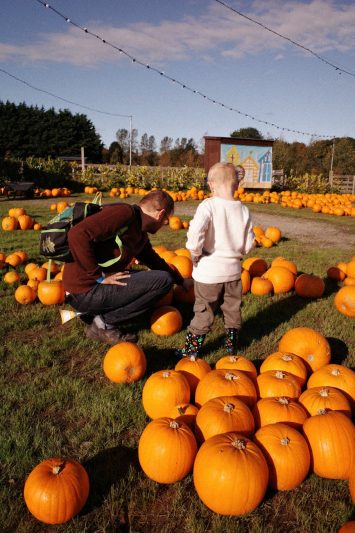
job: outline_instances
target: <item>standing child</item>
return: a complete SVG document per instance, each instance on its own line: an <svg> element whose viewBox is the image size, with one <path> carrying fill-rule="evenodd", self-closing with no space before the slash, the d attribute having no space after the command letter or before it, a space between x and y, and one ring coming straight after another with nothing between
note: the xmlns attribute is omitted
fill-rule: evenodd
<svg viewBox="0 0 355 533"><path fill-rule="evenodd" d="M241 327L241 315L240 310L242 293L241 272L241 257L252 249L254 245L254 236L249 209L234 199L234 192L238 188L239 180L234 165L230 163L221 162L212 166L208 174L208 184L213 196L205 200L199 205L189 227L186 246L190 251L193 263L193 276L195 293L194 316L189 326L184 347L180 352L183 356L198 356L206 335L211 329L216 313L219 307L223 314L225 329L225 348L228 354L235 354L239 331Z"/></svg>

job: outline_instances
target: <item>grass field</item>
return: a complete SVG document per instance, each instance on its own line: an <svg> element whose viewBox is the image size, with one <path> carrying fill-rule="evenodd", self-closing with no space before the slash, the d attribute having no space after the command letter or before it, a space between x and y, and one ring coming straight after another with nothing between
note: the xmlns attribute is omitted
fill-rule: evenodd
<svg viewBox="0 0 355 533"><path fill-rule="evenodd" d="M139 343L147 356L148 366L144 379L129 386L110 383L103 374L102 361L108 347L85 337L82 323L78 319L61 326L58 307L45 307L39 302L23 307L14 300L14 289L1 281L0 412L0 465L0 530L6 532L31 532L48 531L49 527L39 523L28 512L22 496L25 479L34 466L47 457L59 455L78 459L88 471L91 487L89 498L81 514L63 526L52 526L50 530L61 532L161 532L184 531L188 532L315 533L336 532L343 523L351 519L352 507L347 481L325 480L311 473L300 487L292 491L277 493L269 490L263 502L254 512L239 518L221 517L208 510L200 501L194 489L191 475L174 485L160 485L148 479L140 469L137 456L137 446L140 435L148 421L141 404L141 392L146 378L156 370L174 367L173 348L182 346L187 325L191 317L191 308L180 307L184 317L184 329L177 335L165 338L152 335L147 320L135 325L139 332ZM306 301L292 293L264 298L247 294L243 301L243 326L239 354L248 357L258 366L266 356L276 350L279 339L290 328L300 326L313 327L327 337L332 349L332 361L355 367L355 334L353 321L337 312L333 304L336 284L327 281L325 295L317 301ZM354 253L342 248L341 238L335 248L317 248L317 244L285 238L274 248L254 250L250 255L259 255L269 262L279 254L296 262L299 271L312 272L325 278L326 269L340 261L349 261ZM21 248L28 253L31 261L44 262L38 253L38 232L20 230L13 232L0 232L1 248L6 254ZM48 206L53 200L0 202L0 213L5 215L10 207L22 206L41 223L45 224L52 216ZM207 337L203 354L208 362L213 363L224 354L222 347L223 322L217 315L213 331ZM152 240L153 244L163 244L172 249L184 246L186 231L172 231L164 227ZM355 232L355 220L348 217L328 217L326 221ZM282 215L301 217L303 213L312 220L312 213L282 209ZM252 206L270 213L274 206ZM26 279L21 265L22 281Z"/></svg>

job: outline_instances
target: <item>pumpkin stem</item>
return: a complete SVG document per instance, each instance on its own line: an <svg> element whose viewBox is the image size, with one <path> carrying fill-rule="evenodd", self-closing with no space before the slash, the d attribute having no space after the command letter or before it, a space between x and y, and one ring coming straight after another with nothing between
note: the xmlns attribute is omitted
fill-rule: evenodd
<svg viewBox="0 0 355 533"><path fill-rule="evenodd" d="M185 413L185 409L184 407L180 405L181 406L177 406L177 409L180 415L183 415Z"/></svg>
<svg viewBox="0 0 355 533"><path fill-rule="evenodd" d="M246 447L246 442L245 440L237 439L231 443L236 448L240 450L244 450Z"/></svg>
<svg viewBox="0 0 355 533"><path fill-rule="evenodd" d="M278 400L279 403L283 405L287 405L289 404L289 400L285 397L280 397Z"/></svg>
<svg viewBox="0 0 355 533"><path fill-rule="evenodd" d="M230 381L234 381L240 379L240 376L234 374L230 372L229 372L227 373L226 373L224 377L225 377L226 380Z"/></svg>
<svg viewBox="0 0 355 533"><path fill-rule="evenodd" d="M333 370L332 368L331 374L334 376L339 376L341 373L339 369L335 368Z"/></svg>
<svg viewBox="0 0 355 533"><path fill-rule="evenodd" d="M322 388L319 393L321 397L328 397L329 395L329 389L325 388Z"/></svg>
<svg viewBox="0 0 355 533"><path fill-rule="evenodd" d="M293 360L293 357L289 354L285 353L281 358L283 359L281 360L288 361L286 362L291 361Z"/></svg>
<svg viewBox="0 0 355 533"><path fill-rule="evenodd" d="M55 475L59 475L61 473L65 466L65 462L63 462L58 464L57 464L52 467L52 473Z"/></svg>
<svg viewBox="0 0 355 533"><path fill-rule="evenodd" d="M226 412L231 413L234 409L234 405L230 403L226 403L228 404L225 404L223 410Z"/></svg>
<svg viewBox="0 0 355 533"><path fill-rule="evenodd" d="M281 442L282 445L288 445L290 441L288 438L289 437L283 437L280 442Z"/></svg>
<svg viewBox="0 0 355 533"><path fill-rule="evenodd" d="M279 379L284 379L286 376L287 375L283 372L279 370L278 369L275 373L275 377Z"/></svg>
<svg viewBox="0 0 355 533"><path fill-rule="evenodd" d="M188 358L190 361L195 362L197 358L197 356L195 355L190 355Z"/></svg>
<svg viewBox="0 0 355 533"><path fill-rule="evenodd" d="M236 362L237 362L238 358L237 356L229 356L228 359L228 361L233 363Z"/></svg>
<svg viewBox="0 0 355 533"><path fill-rule="evenodd" d="M163 371L162 376L164 378L169 378L170 376L170 372L168 371Z"/></svg>
<svg viewBox="0 0 355 533"><path fill-rule="evenodd" d="M317 413L319 415L323 415L327 413L327 410L324 408L322 408L318 410Z"/></svg>
<svg viewBox="0 0 355 533"><path fill-rule="evenodd" d="M175 420L171 420L169 424L170 428L174 429L178 429L180 428L180 424Z"/></svg>
<svg viewBox="0 0 355 533"><path fill-rule="evenodd" d="M51 267L52 261L50 258L48 262L47 274L46 281L49 282L50 282L51 272Z"/></svg>

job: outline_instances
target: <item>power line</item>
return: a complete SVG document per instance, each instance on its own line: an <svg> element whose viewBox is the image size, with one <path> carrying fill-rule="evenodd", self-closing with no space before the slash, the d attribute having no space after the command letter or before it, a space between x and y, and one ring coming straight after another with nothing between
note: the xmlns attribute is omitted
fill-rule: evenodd
<svg viewBox="0 0 355 533"><path fill-rule="evenodd" d="M129 115L113 113L100 110L87 106L75 102L62 97L48 91L35 86L24 80L20 78L1 68L0 69L1 72L14 79L33 89L41 92L51 96L67 103L78 106L82 108L102 114L108 115L110 116L130 118L133 115Z"/></svg>
<svg viewBox="0 0 355 533"><path fill-rule="evenodd" d="M250 114L241 111L209 96L179 80L168 75L164 72L152 66L133 56L123 48L119 47L98 35L92 32L86 27L82 26L78 23L74 22L68 17L64 15L55 8L42 0L34 0L44 7L52 11L67 23L72 25L86 34L96 38L106 45L112 48L128 58L134 63L141 66L178 85L182 88L204 99L225 109L236 113L261 124L274 127L279 130L295 133L312 137L327 138L334 138L334 135L322 135L314 133L305 132L298 130L277 125L277 124L262 120Z"/></svg>
<svg viewBox="0 0 355 533"><path fill-rule="evenodd" d="M311 54L319 60L331 67L335 69L339 74L344 73L349 75L355 77L355 73L353 73L338 66L332 63L309 48L280 33L272 29L260 22L246 15L227 4L221 0L214 0L219 4L235 13L240 16L281 38Z"/></svg>

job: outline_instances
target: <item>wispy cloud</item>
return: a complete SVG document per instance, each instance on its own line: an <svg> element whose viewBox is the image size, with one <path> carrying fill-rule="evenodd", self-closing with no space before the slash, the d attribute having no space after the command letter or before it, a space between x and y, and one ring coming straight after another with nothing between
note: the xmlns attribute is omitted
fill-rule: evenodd
<svg viewBox="0 0 355 533"><path fill-rule="evenodd" d="M139 22L125 27L102 25L86 22L90 30L117 46L121 47L139 59L158 64L162 64L167 61L185 61L194 56L203 61L218 60L219 57L240 58L250 54L256 55L269 50L275 54L275 59L282 59L284 51L292 45L212 1L208 6L205 14L199 17L185 17L180 20L165 20L156 25L144 22ZM255 0L250 6L246 14L320 54L334 52L355 52L355 4L342 3L330 0L313 0L309 2L274 0ZM71 26L63 26L63 32L43 33L37 34L31 43L17 45L0 42L0 61L34 62L41 61L68 63L77 66L92 67L103 62L111 63L120 60L121 56L114 50ZM304 53L299 49L292 47L294 53Z"/></svg>

